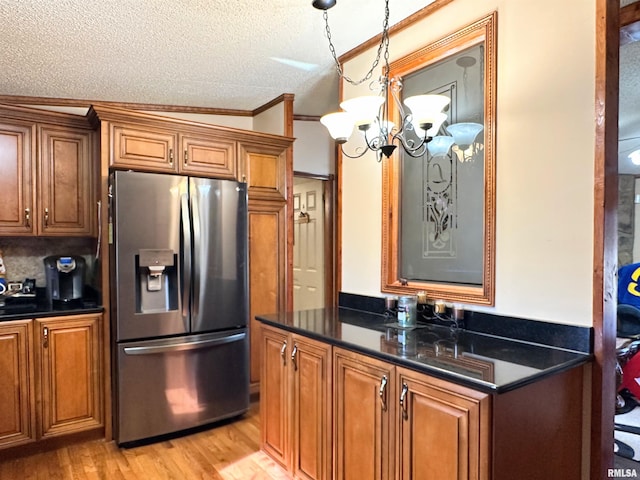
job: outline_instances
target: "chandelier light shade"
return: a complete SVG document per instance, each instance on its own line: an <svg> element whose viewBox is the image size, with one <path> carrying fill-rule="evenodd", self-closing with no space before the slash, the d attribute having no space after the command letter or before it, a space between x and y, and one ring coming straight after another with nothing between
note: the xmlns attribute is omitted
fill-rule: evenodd
<svg viewBox="0 0 640 480"><path fill-rule="evenodd" d="M367 95L357 97L341 102L340 107L348 113L350 114L356 127L365 127L364 130L378 118L380 108L385 101L383 97L378 95Z"/></svg>
<svg viewBox="0 0 640 480"><path fill-rule="evenodd" d="M428 145L427 148L431 156L443 156L448 155L450 150L454 144L454 139L450 136L438 135L440 136L434 136L431 141Z"/></svg>
<svg viewBox="0 0 640 480"><path fill-rule="evenodd" d="M429 120L432 120L423 123L419 123L419 121L415 120L412 121L413 128L418 136L424 136L424 129L420 126L426 124L431 124L431 128L426 131L427 137L433 137L437 135L442 125L445 121L447 117L446 113L441 112L432 116Z"/></svg>
<svg viewBox="0 0 640 480"><path fill-rule="evenodd" d="M417 95L405 98L404 103L411 111L413 123L419 125L422 130L427 130L422 126L429 124L434 125L443 114L445 119L447 115L441 112L450 102L450 98L443 95ZM445 120L443 119L440 124Z"/></svg>
<svg viewBox="0 0 640 480"><path fill-rule="evenodd" d="M484 128L482 124L474 123L456 123L458 124L449 125L446 129L449 134L453 136L454 141L461 150L466 150L474 143L477 136Z"/></svg>
<svg viewBox="0 0 640 480"><path fill-rule="evenodd" d="M320 120L323 125L327 128L331 136L335 139L337 143L342 144L348 140L352 133L354 125L354 120L351 114L347 112L336 112L330 114L324 115Z"/></svg>

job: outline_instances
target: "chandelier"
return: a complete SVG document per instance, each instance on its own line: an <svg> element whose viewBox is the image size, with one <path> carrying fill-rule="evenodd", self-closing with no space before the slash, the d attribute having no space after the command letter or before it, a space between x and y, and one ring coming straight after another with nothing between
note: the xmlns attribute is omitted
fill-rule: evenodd
<svg viewBox="0 0 640 480"><path fill-rule="evenodd" d="M438 135L448 116L444 111L451 101L447 95L427 94L412 96L400 101L402 83L400 78L389 78L389 36L388 32L389 12L389 0L385 0L385 13L382 33L375 60L366 75L361 80L354 80L345 75L338 60L331 37L327 10L336 5L336 0L313 0L312 6L322 10L330 51L334 59L338 75L347 82L355 86L370 80L382 57L384 61L383 74L376 80L370 81L369 88L374 94L361 96L346 100L339 104L343 111L326 114L320 120L341 147L343 155L352 158L360 158L368 151L376 151L379 163L383 157L389 158L399 145L410 157L421 157L426 153L432 155L446 155L451 149L455 149L459 160L463 162L472 158L476 137L484 127L476 123L459 123L444 127L446 135ZM346 152L342 147L348 140L355 128L359 129L365 144L356 148L353 155ZM389 103L393 100L400 119L398 127L389 118Z"/></svg>

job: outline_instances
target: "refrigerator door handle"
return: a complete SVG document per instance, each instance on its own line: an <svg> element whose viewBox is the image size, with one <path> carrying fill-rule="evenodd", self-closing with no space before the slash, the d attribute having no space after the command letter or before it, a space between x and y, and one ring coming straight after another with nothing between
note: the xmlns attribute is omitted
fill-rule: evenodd
<svg viewBox="0 0 640 480"><path fill-rule="evenodd" d="M189 215L188 198L186 193L181 195L181 221L183 233L182 257L182 265L184 274L182 280L182 316L186 319L189 315L189 299L191 288L191 270L192 266L191 253L191 229Z"/></svg>
<svg viewBox="0 0 640 480"><path fill-rule="evenodd" d="M192 179L192 183L190 186L193 226L193 240L194 244L193 251L194 278L193 279L194 284L193 289L193 317L197 317L199 315L200 299L201 294L200 289L200 278L201 270L199 269L200 263L199 253L201 248L201 222L198 198L197 193L197 187Z"/></svg>
<svg viewBox="0 0 640 480"><path fill-rule="evenodd" d="M183 342L172 344L151 346L125 347L123 352L127 355L146 355L170 352L194 350L207 348L212 346L216 346L240 341L245 339L247 334L245 333L239 333L223 337Z"/></svg>

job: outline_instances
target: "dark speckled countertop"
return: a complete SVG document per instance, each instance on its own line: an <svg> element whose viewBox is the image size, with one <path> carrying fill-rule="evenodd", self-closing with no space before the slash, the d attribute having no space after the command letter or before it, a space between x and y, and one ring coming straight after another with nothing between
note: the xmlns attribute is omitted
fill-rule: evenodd
<svg viewBox="0 0 640 480"><path fill-rule="evenodd" d="M66 304L58 302L51 304L47 301L45 293L42 289L37 289L37 297L5 298L0 304L0 322L5 321L48 317L102 312L103 308L96 299L97 295L93 293L86 295L86 298L82 300L75 300Z"/></svg>
<svg viewBox="0 0 640 480"><path fill-rule="evenodd" d="M299 311L255 316L261 322L332 344L363 353L434 376L442 378L489 393L502 393L536 381L547 376L587 363L593 358L590 354L463 330L454 331L447 327L422 323L411 329L399 329L393 318L361 311L342 308Z"/></svg>

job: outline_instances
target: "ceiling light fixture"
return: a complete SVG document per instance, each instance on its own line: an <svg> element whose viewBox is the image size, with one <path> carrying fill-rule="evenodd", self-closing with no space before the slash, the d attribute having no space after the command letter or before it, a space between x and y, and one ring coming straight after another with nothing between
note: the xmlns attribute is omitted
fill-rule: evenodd
<svg viewBox="0 0 640 480"><path fill-rule="evenodd" d="M640 149L637 149L628 154L628 157L634 165L640 165Z"/></svg>
<svg viewBox="0 0 640 480"><path fill-rule="evenodd" d="M402 84L399 78L389 78L389 35L388 31L389 15L389 0L385 0L385 13L382 34L376 57L370 69L362 79L356 81L345 75L339 62L332 42L327 10L336 5L336 1L314 0L312 6L322 10L330 51L334 59L338 75L352 85L359 85L370 79L381 58L385 59L383 73L378 80L371 81L369 88L378 94L361 96L344 101L339 105L344 111L332 113L323 116L320 121L325 125L338 144L345 144L356 126L364 138L365 146L355 148L355 155L348 155L341 146L343 155L352 158L359 158L369 151L378 152L378 161L391 156L399 144L407 154L413 157L422 157L428 150L427 146L440 130L448 115L442 111L450 102L450 98L444 95L418 95L409 97L404 100L404 105L411 113L406 113L399 98ZM458 124L446 127L446 132L453 140L449 142L439 142L439 148L446 144L450 147L457 145L459 151L466 151L474 141L474 137L484 128L481 124ZM389 103L391 97L394 101L400 117L400 123L397 127L389 118ZM459 160L464 161L464 154Z"/></svg>

